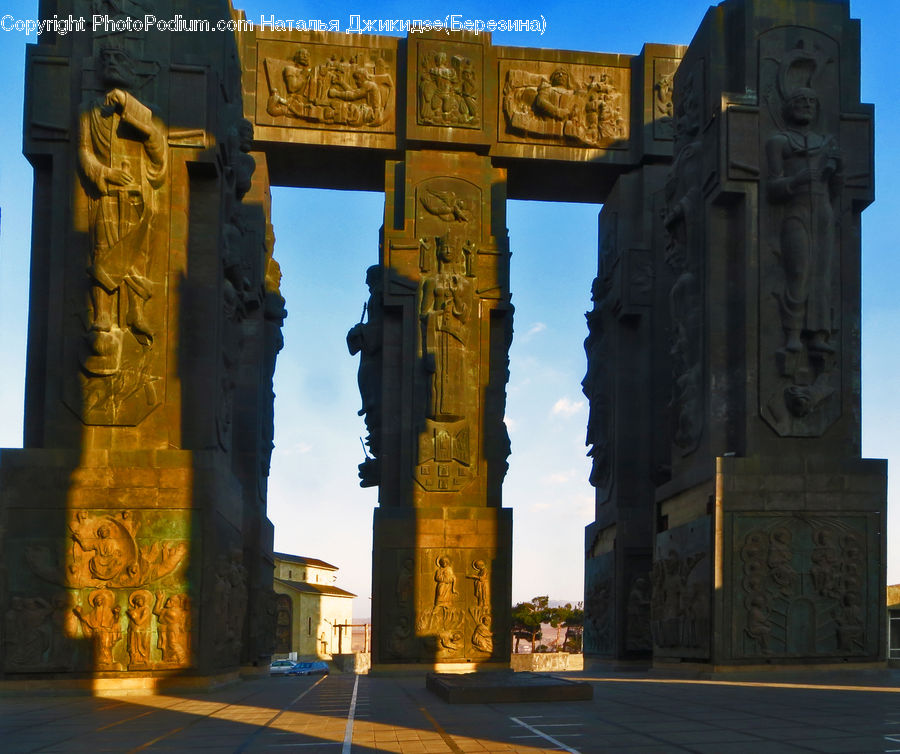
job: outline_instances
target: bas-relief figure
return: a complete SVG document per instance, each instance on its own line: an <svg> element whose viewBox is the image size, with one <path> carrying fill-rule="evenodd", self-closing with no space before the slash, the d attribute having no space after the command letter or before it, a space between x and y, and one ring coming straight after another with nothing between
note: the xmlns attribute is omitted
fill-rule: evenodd
<svg viewBox="0 0 900 754"><path fill-rule="evenodd" d="M585 443L589 450L587 454L592 459L591 472L589 478L590 484L605 496L610 481L612 466L612 428L613 404L608 363L608 337L604 327L604 303L610 290L610 280L604 276L597 276L592 283L592 310L585 313L588 329L588 335L583 343L587 361L587 370L582 383L582 391L589 401L589 412Z"/></svg>
<svg viewBox="0 0 900 754"><path fill-rule="evenodd" d="M740 529L746 532L740 541L740 569L735 568L744 610L736 624L741 633L736 636L736 653L741 656L862 655L869 651L863 607L867 583L863 533L851 522L832 518L789 516L773 517L747 516Z"/></svg>
<svg viewBox="0 0 900 754"><path fill-rule="evenodd" d="M50 547L37 544L29 545L25 550L25 561L31 572L46 581L70 588L92 587L135 587L144 586L175 573L184 560L187 550L186 541L156 539L155 530L146 513L142 511L138 516L127 510L111 513L79 510L69 522L70 541L64 552L64 561L60 563Z"/></svg>
<svg viewBox="0 0 900 754"><path fill-rule="evenodd" d="M150 646L152 611L151 603L152 597L148 590L137 590L129 596L129 607L126 611L128 622L127 646L129 658L129 668L136 667L143 667L149 665L151 659Z"/></svg>
<svg viewBox="0 0 900 754"><path fill-rule="evenodd" d="M33 668L42 665L44 654L50 645L50 632L51 628L49 618L54 609L48 601L40 597L26 597L15 595L9 599L9 607L4 617L4 629L3 636L6 667L11 670L19 670Z"/></svg>
<svg viewBox="0 0 900 754"><path fill-rule="evenodd" d="M781 281L771 293L777 301L784 338L773 356L780 378L771 394L764 397L768 418L781 434L821 434L829 419L816 415L823 403L836 392L839 368L838 340L840 303L836 276L839 271L839 249L837 227L843 181L843 161L836 136L828 131L828 122L833 123L834 93L822 90L822 82L836 80L829 70L837 64L813 44L801 40L795 48L784 53L778 65L774 86L769 86L765 99L769 107L773 130L765 141L765 194L770 207L771 224L767 239L781 272Z"/></svg>
<svg viewBox="0 0 900 754"><path fill-rule="evenodd" d="M417 295L419 322L418 346L427 389L424 410L424 431L420 433L416 479L427 491L453 492L465 485L474 474L476 448L472 446L478 401L472 376L477 368L479 356L477 338L478 312L476 300L476 269L478 204L469 184L451 179L424 184L417 192L418 205L433 229L443 230L438 234L419 238L421 275ZM444 188L448 184L459 185L459 191Z"/></svg>
<svg viewBox="0 0 900 754"><path fill-rule="evenodd" d="M78 154L82 186L88 196L88 230L90 253L86 266L89 284L89 299L84 321L85 331L79 353L82 370L83 405L76 408L87 423L134 424L162 399L154 384L162 378L151 358L161 323L147 314L146 304L154 295L163 293L165 280L157 279L152 257L155 216L163 209L158 195L166 179L168 168L166 130L162 123L135 94L135 62L126 50L108 47L99 51L99 74L105 93L87 106L81 115ZM145 406L133 405L136 400Z"/></svg>
<svg viewBox="0 0 900 754"><path fill-rule="evenodd" d="M358 382L362 403L359 415L364 417L367 430L365 445L368 450L366 458L359 466L360 487L377 486L380 482L380 438L381 428L383 309L383 268L379 265L373 265L366 271L366 282L370 292L369 298L364 307L360 322L353 326L347 334L347 346L351 355L361 354L358 372ZM362 321L368 313L368 321Z"/></svg>
<svg viewBox="0 0 900 754"><path fill-rule="evenodd" d="M696 449L703 429L703 384L702 363L704 337L703 333L702 280L703 237L702 222L702 144L700 134L702 69L699 65L687 78L676 115L674 158L665 186L665 213L663 219L666 235L665 261L672 270L674 281L669 292L672 383L670 408L672 419L672 442L684 456Z"/></svg>
<svg viewBox="0 0 900 754"><path fill-rule="evenodd" d="M115 595L109 589L97 589L90 594L88 601L92 609L86 610L79 605L72 609L81 623L86 636L94 638L94 665L97 670L119 670L124 669L113 658L113 652L117 643L121 641L122 635L120 617L122 608L115 603Z"/></svg>
<svg viewBox="0 0 900 754"><path fill-rule="evenodd" d="M418 65L418 109L417 119L419 124L471 128L481 128L481 91L480 76L471 59L461 52L441 47L427 50L421 55Z"/></svg>
<svg viewBox="0 0 900 754"><path fill-rule="evenodd" d="M153 612L157 617L158 627L158 636L157 647L161 653L162 664L177 666L183 666L188 664L190 660L189 652L190 640L189 625L190 611L188 598L186 594L173 594L166 596L165 592L159 591L156 596Z"/></svg>
<svg viewBox="0 0 900 754"><path fill-rule="evenodd" d="M652 590L650 607L651 615L651 629L654 645L663 648L679 648L704 649L709 639L709 584L705 578L691 578L697 566L706 556L706 552L696 552L689 555L682 555L673 547L664 558L659 553L654 562L651 574Z"/></svg>
<svg viewBox="0 0 900 754"><path fill-rule="evenodd" d="M549 63L520 63L521 68L513 61L502 61L500 78L503 82L502 105L507 136L587 147L609 146L612 142L628 139L628 106L627 84L623 71L580 65L552 67Z"/></svg>
<svg viewBox="0 0 900 754"><path fill-rule="evenodd" d="M265 111L272 117L285 117L292 121L301 121L297 125L332 128L371 129L385 125L394 114L396 93L390 66L381 53L359 49L336 51L316 45L298 48L289 61L265 56L263 62L269 93Z"/></svg>

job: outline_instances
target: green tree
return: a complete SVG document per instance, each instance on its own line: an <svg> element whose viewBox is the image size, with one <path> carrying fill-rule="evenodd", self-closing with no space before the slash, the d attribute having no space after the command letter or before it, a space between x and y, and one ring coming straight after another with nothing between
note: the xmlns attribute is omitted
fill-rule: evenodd
<svg viewBox="0 0 900 754"><path fill-rule="evenodd" d="M578 653L582 651L584 615L583 602L578 602L575 607L571 609L570 613L566 622L566 632L564 646L564 651L568 651L574 653Z"/></svg>
<svg viewBox="0 0 900 754"><path fill-rule="evenodd" d="M511 620L515 642L515 651L518 652L518 643L521 638L530 639L532 653L534 650L534 644L536 640L541 638L541 623L547 622L549 615L549 596L538 596L527 602L518 603L511 608Z"/></svg>

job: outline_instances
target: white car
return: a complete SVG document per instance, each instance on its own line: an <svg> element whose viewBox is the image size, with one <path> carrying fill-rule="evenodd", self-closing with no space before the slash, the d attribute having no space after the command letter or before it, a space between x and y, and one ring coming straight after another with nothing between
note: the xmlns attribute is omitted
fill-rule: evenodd
<svg viewBox="0 0 900 754"><path fill-rule="evenodd" d="M292 661L284 659L286 660L275 660L270 665L270 675L285 675L293 668L295 663Z"/></svg>

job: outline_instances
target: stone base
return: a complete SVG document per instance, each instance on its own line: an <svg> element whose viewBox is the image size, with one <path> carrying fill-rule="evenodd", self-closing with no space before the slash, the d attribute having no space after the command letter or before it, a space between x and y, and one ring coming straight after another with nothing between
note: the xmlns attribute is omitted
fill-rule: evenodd
<svg viewBox="0 0 900 754"><path fill-rule="evenodd" d="M862 673L876 673L887 670L889 663L885 661L877 662L821 662L726 665L715 665L710 663L672 662L656 661L649 672L652 677L665 678L686 678L704 680L738 681L748 679L758 679L762 675L768 677L774 682L785 681L799 675L809 674L808 681L824 682L824 676L849 681L838 677L843 674Z"/></svg>
<svg viewBox="0 0 900 754"><path fill-rule="evenodd" d="M438 508L382 507L375 509L373 548L373 611L372 664L377 668L394 665L417 667L419 671L458 664L465 673L470 665L503 663L507 668L510 648L509 605L511 601L511 510L469 506Z"/></svg>
<svg viewBox="0 0 900 754"><path fill-rule="evenodd" d="M669 528L657 534L653 574L655 607L651 619L654 644L654 667L693 664L712 672L819 666L876 668L883 664L886 646L885 571L886 468L883 460L827 460L810 456L777 458L718 458L713 496L705 494L713 485L700 485L701 494L683 493L678 500L660 501L660 511L668 517ZM715 506L707 506L706 498L713 497Z"/></svg>
<svg viewBox="0 0 900 754"><path fill-rule="evenodd" d="M511 671L508 663L498 662L466 663L436 663L388 663L373 665L369 671L369 675L386 677L395 676L417 676L434 673L453 675L460 675L505 672Z"/></svg>
<svg viewBox="0 0 900 754"><path fill-rule="evenodd" d="M42 696L87 695L98 697L133 696L143 696L174 692L209 692L241 681L240 675L236 670L231 672L208 676L196 676L176 675L164 677L142 676L133 675L104 678L72 678L13 680L0 680L0 696Z"/></svg>
<svg viewBox="0 0 900 754"><path fill-rule="evenodd" d="M548 653L511 654L510 661L511 669L517 672L564 672L581 671L584 667L584 656L580 654L567 653L563 652Z"/></svg>
<svg viewBox="0 0 900 754"><path fill-rule="evenodd" d="M448 703L463 703L482 704L499 703L580 701L593 699L593 688L589 683L532 673L497 673L460 676L431 673L426 678L426 688Z"/></svg>

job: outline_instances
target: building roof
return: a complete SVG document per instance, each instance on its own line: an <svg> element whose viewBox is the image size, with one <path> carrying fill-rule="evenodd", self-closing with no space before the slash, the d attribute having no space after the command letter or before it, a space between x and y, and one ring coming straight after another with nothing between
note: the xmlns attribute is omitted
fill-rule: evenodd
<svg viewBox="0 0 900 754"><path fill-rule="evenodd" d="M357 595L341 588L329 585L315 583L303 582L275 578L275 581L300 592L311 593L330 596L355 598Z"/></svg>
<svg viewBox="0 0 900 754"><path fill-rule="evenodd" d="M314 558L283 553L273 552L274 559L282 560L318 568L338 571L338 567L321 560Z"/></svg>

